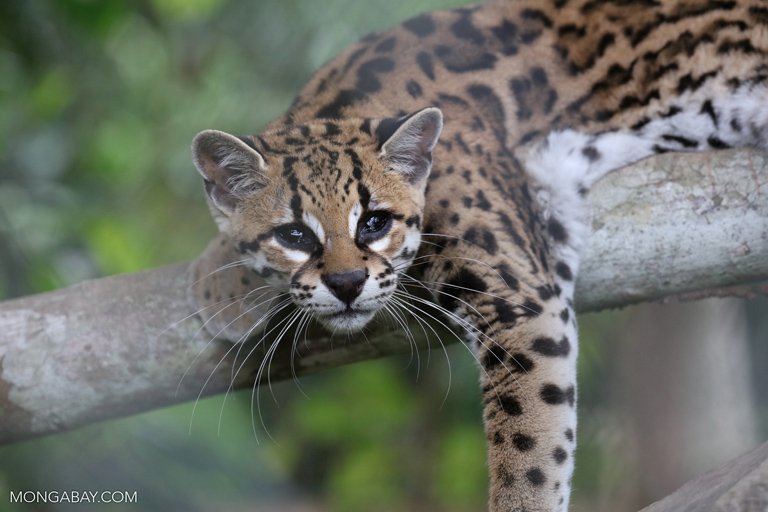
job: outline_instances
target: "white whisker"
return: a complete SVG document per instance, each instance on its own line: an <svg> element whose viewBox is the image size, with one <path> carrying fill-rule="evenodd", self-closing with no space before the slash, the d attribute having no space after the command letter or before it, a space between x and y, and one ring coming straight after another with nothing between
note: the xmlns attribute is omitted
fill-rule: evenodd
<svg viewBox="0 0 768 512"><path fill-rule="evenodd" d="M290 306L291 302L289 298L284 300L264 316L252 326L239 338L238 343L239 347L234 359L230 378L230 382L227 389L221 406L217 431L218 433L220 430L224 407L230 392L233 388L238 375L250 357L266 338L279 327L283 320L267 331L266 330L270 321L277 313ZM237 360L242 349L245 345L244 341L248 339L256 328L262 321L266 322L265 327L265 331L260 340L254 344L238 366Z"/></svg>
<svg viewBox="0 0 768 512"><path fill-rule="evenodd" d="M425 335L425 339L428 341L429 337L426 331L425 326L432 332L440 345L444 354L448 367L448 383L441 407L444 405L448 397L452 383L452 370L450 358L445 345L433 327L429 323L424 321L409 308L410 304L397 297L392 297L392 306L399 308L406 312L417 321Z"/></svg>
<svg viewBox="0 0 768 512"><path fill-rule="evenodd" d="M236 343L231 346L219 360L209 374L198 394L194 403L190 418L189 433L191 433L192 424L198 403L203 394L205 389L212 378L216 371L226 358L239 343ZM265 319L268 315L263 316L249 331L250 332ZM234 320L231 323L235 321L243 315L259 306L254 306L239 316ZM211 343L215 338L215 336L208 342ZM280 304L283 304L287 301L284 301Z"/></svg>
<svg viewBox="0 0 768 512"><path fill-rule="evenodd" d="M262 305L274 300L285 294L280 294L255 304L250 305L248 309L239 315L233 320L223 327L214 335L210 338L203 348L198 351L187 366L187 368L179 379L179 382L176 386L176 394L178 395L182 383L199 358L211 345L224 330L245 315L256 309ZM213 320L231 306L231 302L215 313L198 327L192 336L195 337ZM270 292L267 291L258 296L256 301ZM251 293L250 291L243 296L243 301Z"/></svg>
<svg viewBox="0 0 768 512"><path fill-rule="evenodd" d="M228 263L219 267L205 275L194 281L189 285L189 289L195 285L221 271L240 266L244 266L248 261L247 259L243 259Z"/></svg>

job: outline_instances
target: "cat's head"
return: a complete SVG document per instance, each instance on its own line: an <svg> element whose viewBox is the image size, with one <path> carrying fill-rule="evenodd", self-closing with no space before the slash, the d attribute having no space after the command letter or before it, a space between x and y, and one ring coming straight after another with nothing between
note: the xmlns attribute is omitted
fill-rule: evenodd
<svg viewBox="0 0 768 512"><path fill-rule="evenodd" d="M432 152L442 129L442 114L438 108L427 108L404 117L373 120L320 120L273 130L256 137L238 137L212 130L199 133L192 144L194 163L204 179L210 209L219 228L242 254L243 262L273 285L289 293L296 306L311 313L329 329L349 332L361 329L391 298L397 286L398 274L410 265L420 245L425 189L431 166Z"/></svg>

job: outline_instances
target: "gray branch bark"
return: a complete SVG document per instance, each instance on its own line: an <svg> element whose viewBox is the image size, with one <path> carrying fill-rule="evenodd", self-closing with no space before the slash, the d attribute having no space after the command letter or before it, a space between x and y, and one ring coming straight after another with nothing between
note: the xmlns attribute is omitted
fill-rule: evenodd
<svg viewBox="0 0 768 512"><path fill-rule="evenodd" d="M220 392L230 387L250 386L262 362L267 367L262 379L284 379L358 361L410 350L408 338L386 326L374 327L365 340L330 339L324 333L312 332L308 346L302 343L292 359L290 343L281 344L271 358L264 358L271 341L239 350L225 340L212 340L188 297L192 282L190 264L184 263L135 274L103 278L45 294L0 303L0 444L66 430L93 422L127 415ZM742 151L690 156L666 155L611 175L596 187L590 196L592 235L583 251L583 264L577 288L577 310L589 311L660 298L724 294L748 295L768 292L768 161L764 154ZM443 343L457 340L449 331L439 331ZM240 366L248 350L255 352Z"/></svg>
<svg viewBox="0 0 768 512"><path fill-rule="evenodd" d="M768 442L757 448L689 482L670 495L639 512L756 512L768 510Z"/></svg>

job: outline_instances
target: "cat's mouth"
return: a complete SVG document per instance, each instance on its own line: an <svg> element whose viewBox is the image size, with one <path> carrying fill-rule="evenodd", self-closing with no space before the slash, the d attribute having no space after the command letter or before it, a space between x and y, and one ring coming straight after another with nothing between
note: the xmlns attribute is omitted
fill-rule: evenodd
<svg viewBox="0 0 768 512"><path fill-rule="evenodd" d="M375 315L376 310L364 310L347 307L346 309L336 312L328 314L316 314L316 318L327 328L332 331L343 332L353 332L361 330Z"/></svg>

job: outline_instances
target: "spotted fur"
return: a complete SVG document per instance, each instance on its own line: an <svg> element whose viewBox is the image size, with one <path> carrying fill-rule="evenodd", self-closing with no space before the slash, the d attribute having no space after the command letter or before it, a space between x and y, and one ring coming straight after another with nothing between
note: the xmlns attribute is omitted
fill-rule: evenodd
<svg viewBox="0 0 768 512"><path fill-rule="evenodd" d="M222 232L256 272L289 291L296 307L310 311L329 328L356 331L391 301L406 268L418 257L411 272L426 283L435 283L434 303L463 328L480 364L491 484L489 508L494 511L566 511L574 466L577 338L573 301L579 246L584 236L583 199L593 183L608 172L656 153L767 144L768 6L762 0L493 0L475 7L420 15L393 29L363 38L320 69L300 92L291 108L259 135L242 139L217 132L203 132L194 142L195 161L204 178L211 208ZM286 226L311 234L316 243L292 249L279 239ZM367 238L360 233L374 212L385 212L390 225L381 236Z"/></svg>

